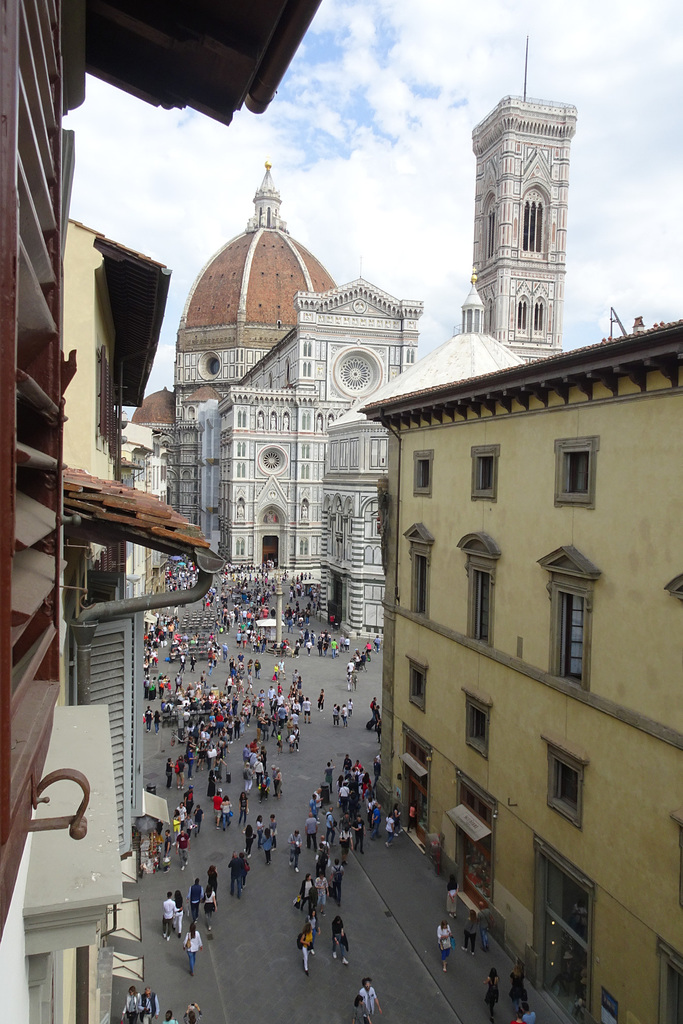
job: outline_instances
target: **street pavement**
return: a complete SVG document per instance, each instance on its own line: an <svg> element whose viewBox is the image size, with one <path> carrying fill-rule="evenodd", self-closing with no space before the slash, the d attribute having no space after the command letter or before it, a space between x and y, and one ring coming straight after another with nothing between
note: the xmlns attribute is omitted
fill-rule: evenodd
<svg viewBox="0 0 683 1024"><path fill-rule="evenodd" d="M370 770L378 745L375 732L366 730L371 698L381 698L382 657L374 655L366 672L359 673L356 693L347 693L344 658L319 657L315 648L310 656L286 660L287 685L296 666L303 678L303 692L313 700L312 724L301 723L300 752L278 755L274 739L268 742L269 764L279 763L283 776L282 799L260 802L252 789L249 822L253 825L258 814L277 814L278 842L270 868L254 842L247 885L240 900L229 895L229 861L233 851L243 849L237 804L242 787L242 739L233 743L228 760L233 782L221 786L229 794L236 814L226 832L214 828L211 800L206 798L207 772L193 778L195 799L206 810L200 835L192 840L188 867L182 872L174 852L168 873L161 871L124 886L124 896L141 900L142 944L116 937L111 944L125 953L144 956L144 980L159 996L161 1018L169 1008L180 1021L190 1001L199 1003L205 1024L261 1024L283 1024L320 1018L327 1024L349 1024L362 977L370 975L386 1019L414 1024L487 1024L484 980L493 965L501 977L497 1021L514 1020L507 981L513 963L492 939L488 954L478 948L474 957L460 949L466 910L461 904L456 922L450 921L457 942L443 973L435 931L444 914L446 879L436 875L433 863L404 832L386 849L382 820L381 841L365 841L365 854L350 856L343 881L341 908L329 900L306 977L296 939L306 917L292 905L307 870L314 874L315 854L303 846L297 875L289 865L287 838L295 826L303 833L311 793L321 784L328 759L339 769L347 752ZM209 938L203 912L198 923L203 943L192 978L182 943L174 934L168 942L162 938L161 907L167 891L179 888L185 898L196 876L204 886L209 864L218 866L217 909ZM179 749L171 746L171 727L144 734L144 784L156 784L158 796L167 796L170 819L179 797L177 788L166 789L164 765ZM331 920L339 912L349 939L348 967L331 956ZM538 1024L561 1024L554 1010L528 986L531 1006L538 1014ZM343 703L352 695L355 709L346 729L332 725L332 705ZM130 981L114 979L111 1020L119 1021ZM267 691L275 658L264 654L261 682ZM222 685L225 671L220 661L210 681ZM325 689L325 712L318 712L316 704L321 687ZM227 637L231 655L235 649L233 631ZM256 736L253 722L246 739Z"/></svg>

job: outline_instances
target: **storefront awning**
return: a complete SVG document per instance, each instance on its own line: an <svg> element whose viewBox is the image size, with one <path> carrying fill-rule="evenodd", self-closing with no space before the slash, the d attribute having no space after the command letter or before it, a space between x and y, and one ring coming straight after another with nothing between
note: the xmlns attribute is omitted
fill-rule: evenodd
<svg viewBox="0 0 683 1024"><path fill-rule="evenodd" d="M399 755L399 759L418 776L422 778L428 775L428 769L423 766L418 760L408 753L403 753Z"/></svg>
<svg viewBox="0 0 683 1024"><path fill-rule="evenodd" d="M125 883L137 883L135 860L133 856L121 859L121 869L122 881Z"/></svg>
<svg viewBox="0 0 683 1024"><path fill-rule="evenodd" d="M463 830L473 841L479 841L491 834L491 829L479 818L470 811L463 803L446 812L447 816L455 825Z"/></svg>
<svg viewBox="0 0 683 1024"><path fill-rule="evenodd" d="M124 899L117 904L107 908L107 936L117 936L142 942L141 916L139 899Z"/></svg>
<svg viewBox="0 0 683 1024"><path fill-rule="evenodd" d="M112 972L114 976L128 980L142 982L144 978L144 958L120 952L115 950L113 956L113 968Z"/></svg>
<svg viewBox="0 0 683 1024"><path fill-rule="evenodd" d="M167 803L166 799L150 793L145 790L142 795L143 799L142 816L148 816L168 824L170 822Z"/></svg>

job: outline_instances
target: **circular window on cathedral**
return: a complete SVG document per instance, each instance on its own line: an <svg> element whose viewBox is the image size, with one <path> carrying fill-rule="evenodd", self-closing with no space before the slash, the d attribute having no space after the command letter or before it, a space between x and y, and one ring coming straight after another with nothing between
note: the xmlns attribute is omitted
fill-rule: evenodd
<svg viewBox="0 0 683 1024"><path fill-rule="evenodd" d="M378 386L380 379L380 370L375 360L366 353L355 351L341 357L338 363L335 376L339 385L348 393L352 395L359 395L374 389Z"/></svg>
<svg viewBox="0 0 683 1024"><path fill-rule="evenodd" d="M286 462L286 458L285 454L280 448L270 447L262 451L259 458L260 465L262 470L270 474L275 474L280 472L285 468Z"/></svg>
<svg viewBox="0 0 683 1024"><path fill-rule="evenodd" d="M221 363L219 358L216 353L208 352L203 355L199 362L199 374L205 379L212 379L219 375L221 367Z"/></svg>

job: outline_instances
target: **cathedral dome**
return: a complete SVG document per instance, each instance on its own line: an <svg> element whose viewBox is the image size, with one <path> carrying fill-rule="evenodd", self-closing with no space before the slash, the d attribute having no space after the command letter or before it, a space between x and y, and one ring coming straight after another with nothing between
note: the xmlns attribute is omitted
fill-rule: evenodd
<svg viewBox="0 0 683 1024"><path fill-rule="evenodd" d="M219 392L216 389L209 385L202 385L189 395L188 401L204 402L210 400L220 400L221 396Z"/></svg>
<svg viewBox="0 0 683 1024"><path fill-rule="evenodd" d="M147 396L140 407L136 409L131 418L132 423L148 425L171 425L175 423L175 401L174 392L164 389Z"/></svg>
<svg viewBox="0 0 683 1024"><path fill-rule="evenodd" d="M285 222L280 219L280 194L275 188L268 162L264 179L254 198L255 214L249 221L245 232L229 241L209 260L196 279L188 297L179 328L190 331L207 327L218 328L231 325L273 325L286 330L297 324L293 301L297 291L325 292L335 287L335 283L328 271L305 247L290 237Z"/></svg>

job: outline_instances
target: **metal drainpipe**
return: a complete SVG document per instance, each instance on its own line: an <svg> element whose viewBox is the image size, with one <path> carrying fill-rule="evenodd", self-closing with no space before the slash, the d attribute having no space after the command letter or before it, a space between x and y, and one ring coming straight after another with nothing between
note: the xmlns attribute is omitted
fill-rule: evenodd
<svg viewBox="0 0 683 1024"><path fill-rule="evenodd" d="M400 604L400 599L398 582L399 578L400 522L401 469L402 457L402 438L399 431L398 433L387 420L385 415L382 411L380 414L380 420L385 427L395 436L398 442L397 492L396 503L396 527L395 550L395 577L394 598L396 607Z"/></svg>
<svg viewBox="0 0 683 1024"><path fill-rule="evenodd" d="M116 619L127 618L140 611L167 607L171 603L178 605L185 605L201 599L208 591L213 581L214 573L220 570L224 562L211 553L194 552L199 572L197 583L190 590L173 592L173 601L169 600L171 592L152 593L132 598L106 602L100 602L83 609L80 614L70 625L77 647L78 699L79 705L90 704L92 642L99 623ZM207 568L201 567L202 560Z"/></svg>

